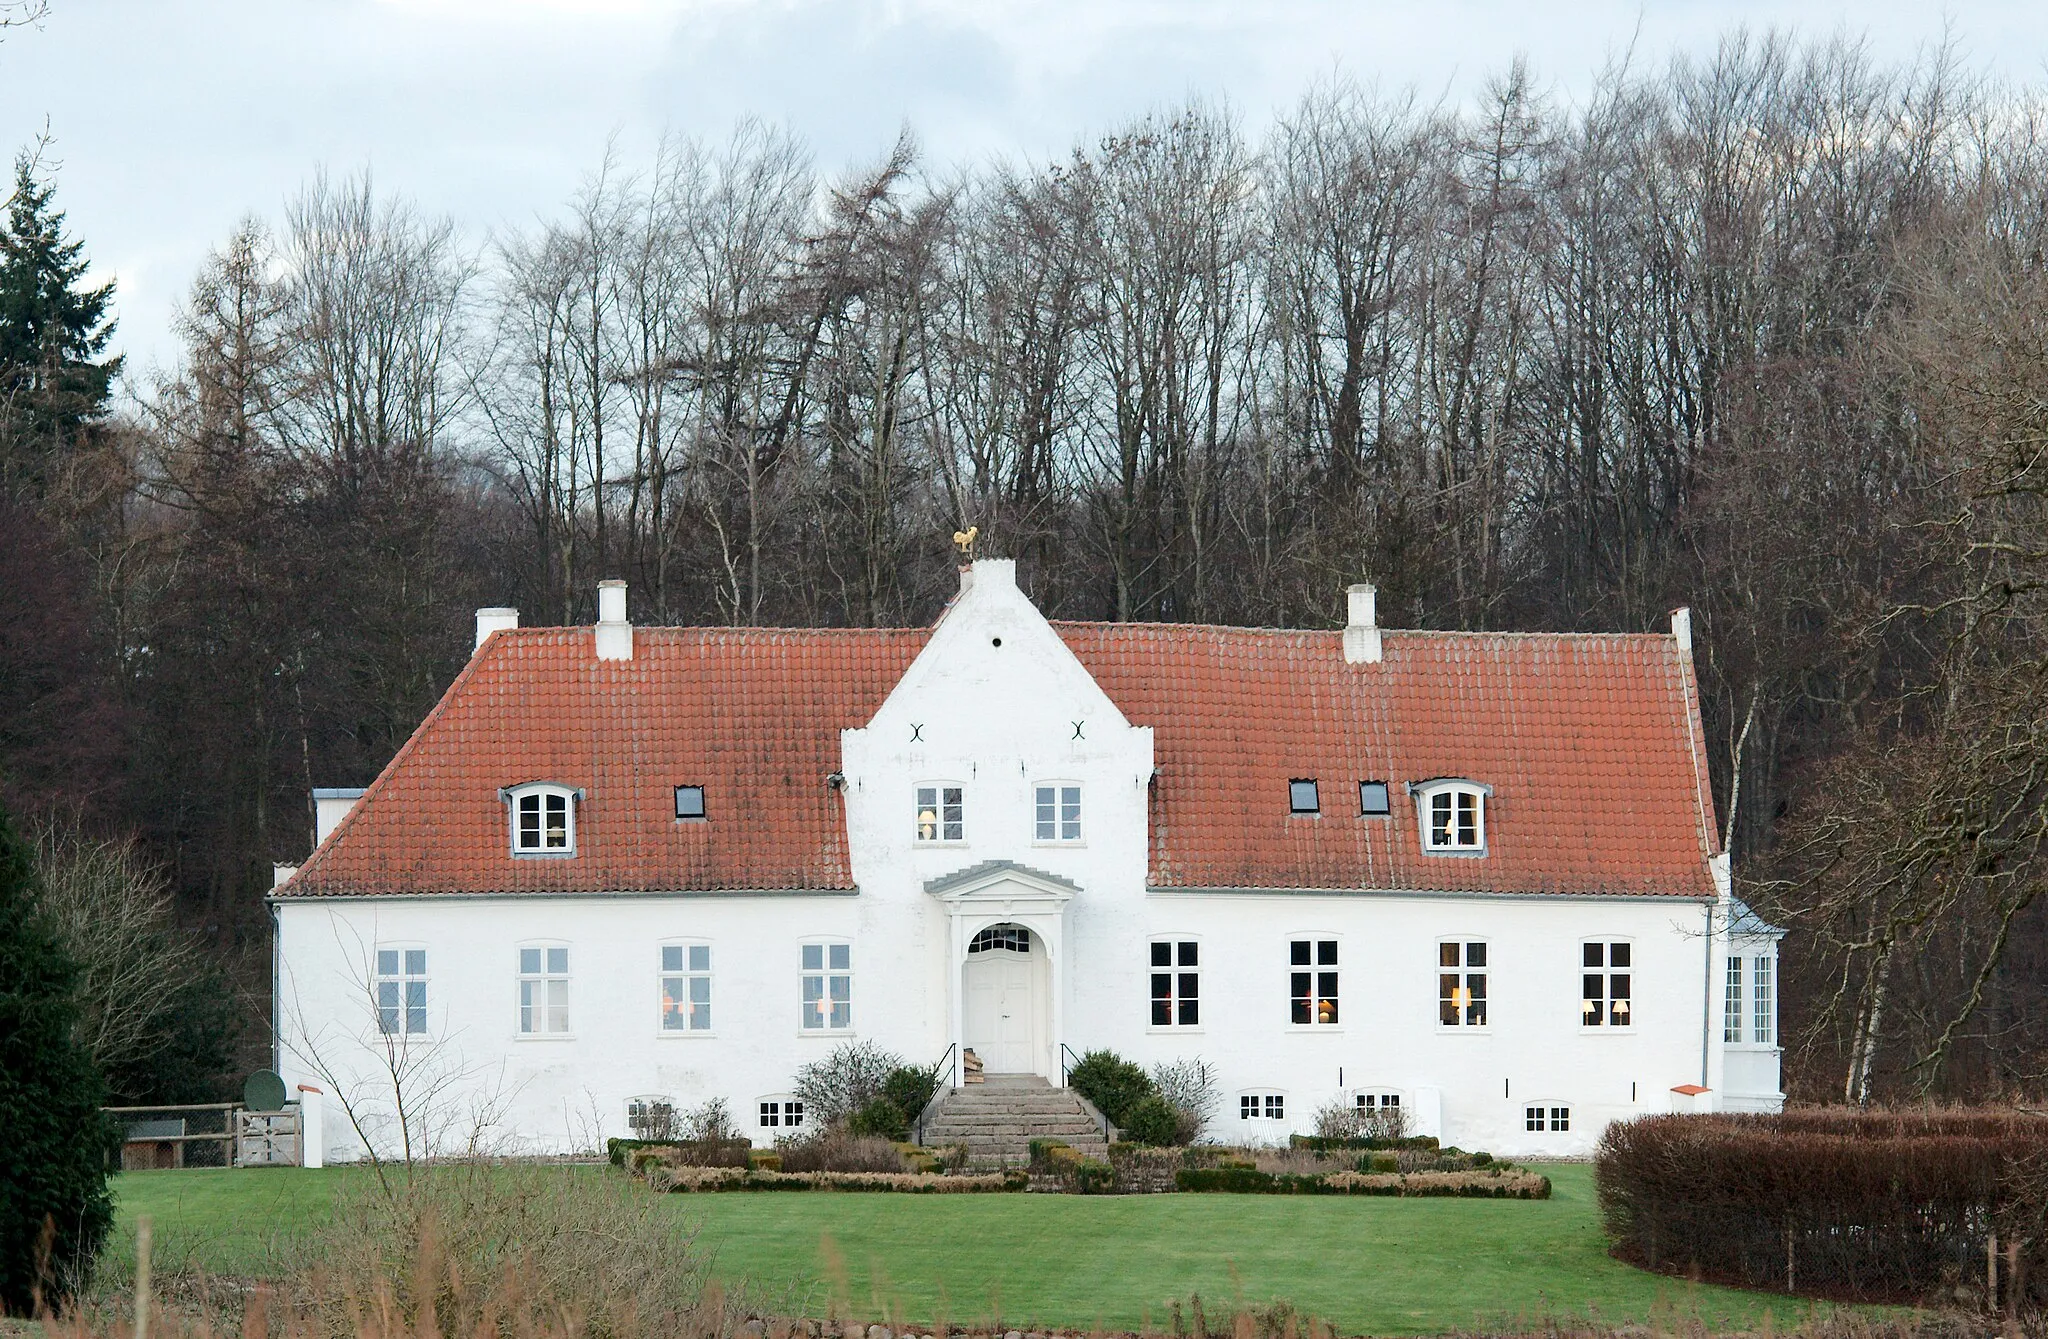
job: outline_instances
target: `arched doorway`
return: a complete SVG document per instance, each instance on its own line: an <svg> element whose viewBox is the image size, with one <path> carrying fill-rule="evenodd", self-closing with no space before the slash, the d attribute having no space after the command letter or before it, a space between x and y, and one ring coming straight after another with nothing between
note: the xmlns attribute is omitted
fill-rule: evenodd
<svg viewBox="0 0 2048 1339"><path fill-rule="evenodd" d="M985 927L970 939L962 972L966 1047L974 1050L988 1074L1040 1072L1050 1033L1050 988L1048 959L1044 944L1025 926L1007 922Z"/></svg>

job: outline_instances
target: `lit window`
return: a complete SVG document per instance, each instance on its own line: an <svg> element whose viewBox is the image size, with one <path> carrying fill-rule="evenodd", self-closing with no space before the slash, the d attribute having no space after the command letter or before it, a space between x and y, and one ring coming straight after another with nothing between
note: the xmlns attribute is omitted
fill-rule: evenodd
<svg viewBox="0 0 2048 1339"><path fill-rule="evenodd" d="M511 809L512 849L516 856L573 856L576 849L576 806L581 793L571 788L549 784L533 784L502 791Z"/></svg>
<svg viewBox="0 0 2048 1339"><path fill-rule="evenodd" d="M1442 941L1439 946L1439 1022L1442 1027L1485 1027L1488 1020L1488 944L1483 941Z"/></svg>
<svg viewBox="0 0 2048 1339"><path fill-rule="evenodd" d="M569 1033L569 949L564 946L533 946L519 948L519 1030L522 1035L562 1035Z"/></svg>
<svg viewBox="0 0 2048 1339"><path fill-rule="evenodd" d="M1285 1119L1284 1095L1275 1093L1241 1094L1240 1101L1240 1120L1268 1120L1279 1121Z"/></svg>
<svg viewBox="0 0 2048 1339"><path fill-rule="evenodd" d="M1332 940L1295 940L1290 942L1290 1021L1296 1025L1333 1025L1339 1021L1338 941Z"/></svg>
<svg viewBox="0 0 2048 1339"><path fill-rule="evenodd" d="M960 842L964 840L964 804L962 786L918 786L916 793L916 840L920 842Z"/></svg>
<svg viewBox="0 0 2048 1339"><path fill-rule="evenodd" d="M1319 814L1320 810L1318 784L1315 779L1294 779L1289 782L1290 812L1297 815Z"/></svg>
<svg viewBox="0 0 2048 1339"><path fill-rule="evenodd" d="M1549 1132L1570 1132L1570 1108L1564 1105L1530 1104L1525 1107L1525 1131L1534 1133Z"/></svg>
<svg viewBox="0 0 2048 1339"><path fill-rule="evenodd" d="M801 1100L785 1097L762 1099L758 1105L759 1123L763 1128L778 1129L799 1129L805 1124L805 1106Z"/></svg>
<svg viewBox="0 0 2048 1339"><path fill-rule="evenodd" d="M1039 785L1035 789L1035 839L1041 843L1064 842L1079 842L1082 836L1081 819L1081 789L1077 784Z"/></svg>
<svg viewBox="0 0 2048 1339"><path fill-rule="evenodd" d="M1197 1026L1200 1021L1199 1004L1200 988L1199 947L1197 941L1155 940L1150 944L1151 1026Z"/></svg>
<svg viewBox="0 0 2048 1339"><path fill-rule="evenodd" d="M1388 816L1391 810L1388 784L1383 781L1360 781L1359 786L1360 816Z"/></svg>
<svg viewBox="0 0 2048 1339"><path fill-rule="evenodd" d="M385 1035L420 1034L427 1032L427 954L423 948L381 948L376 949L375 998L379 1031Z"/></svg>
<svg viewBox="0 0 2048 1339"><path fill-rule="evenodd" d="M665 1032L708 1031L711 1027L711 949L706 944L669 944L660 946L661 970L661 1029Z"/></svg>
<svg viewBox="0 0 2048 1339"><path fill-rule="evenodd" d="M1582 1023L1588 1027L1604 1026L1625 1027L1631 1024L1631 944L1626 941L1588 941L1582 945Z"/></svg>
<svg viewBox="0 0 2048 1339"><path fill-rule="evenodd" d="M1752 1040L1759 1045L1770 1045L1775 1040L1774 958L1768 956L1757 956L1753 961L1753 990L1752 995L1753 1013Z"/></svg>
<svg viewBox="0 0 2048 1339"><path fill-rule="evenodd" d="M1731 954L1727 960L1724 995L1724 1043L1739 1044L1743 1039L1744 987L1743 978L1744 974L1743 959L1738 955Z"/></svg>
<svg viewBox="0 0 2048 1339"><path fill-rule="evenodd" d="M851 987L850 943L807 943L801 946L801 1027L808 1031L842 1031L850 1029Z"/></svg>
<svg viewBox="0 0 2048 1339"><path fill-rule="evenodd" d="M675 817L680 820L702 820L707 818L704 787L700 785L683 785L675 787Z"/></svg>
<svg viewBox="0 0 2048 1339"><path fill-rule="evenodd" d="M1427 853L1483 854L1486 842L1485 825L1486 787L1467 782L1437 782L1415 787L1423 848Z"/></svg>

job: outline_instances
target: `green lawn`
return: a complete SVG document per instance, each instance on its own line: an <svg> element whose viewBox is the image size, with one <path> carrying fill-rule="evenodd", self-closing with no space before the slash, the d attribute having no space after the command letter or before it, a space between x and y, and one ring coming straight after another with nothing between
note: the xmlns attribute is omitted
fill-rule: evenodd
<svg viewBox="0 0 2048 1339"><path fill-rule="evenodd" d="M668 1197L714 1255L716 1276L765 1299L793 1299L815 1313L836 1298L859 1318L974 1321L1125 1328L1166 1324L1168 1299L1200 1294L1209 1308L1284 1299L1350 1333L1421 1334L1504 1321L1593 1314L1616 1323L1661 1315L1696 1315L1713 1328L1756 1328L1767 1311L1778 1329L1805 1317L1807 1306L1786 1299L1675 1283L1622 1266L1606 1257L1592 1202L1590 1167L1550 1166L1557 1193L1547 1202L1212 1195L1089 1197L1039 1195L727 1194ZM318 1224L336 1187L360 1170L274 1170L128 1173L116 1178L125 1251L138 1213L153 1214L160 1267L201 1266L216 1273L259 1274L275 1267L279 1245ZM595 1169L564 1169L563 1175L609 1174Z"/></svg>

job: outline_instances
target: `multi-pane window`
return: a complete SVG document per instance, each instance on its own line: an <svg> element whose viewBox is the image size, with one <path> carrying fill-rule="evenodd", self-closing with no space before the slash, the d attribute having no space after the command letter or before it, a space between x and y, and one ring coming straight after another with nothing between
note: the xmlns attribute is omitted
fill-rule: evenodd
<svg viewBox="0 0 2048 1339"><path fill-rule="evenodd" d="M427 955L424 949L378 948L375 953L375 996L379 1030L386 1035L419 1034L427 1032Z"/></svg>
<svg viewBox="0 0 2048 1339"><path fill-rule="evenodd" d="M1199 1002L1200 989L1199 946L1196 941L1175 940L1155 940L1150 944L1151 1022L1153 1026L1196 1026L1200 1023Z"/></svg>
<svg viewBox="0 0 2048 1339"><path fill-rule="evenodd" d="M1432 851L1478 851L1484 847L1484 794L1477 787L1452 786L1430 791L1425 795L1426 805L1424 839L1425 848Z"/></svg>
<svg viewBox="0 0 2048 1339"><path fill-rule="evenodd" d="M850 1028L851 972L850 943L807 943L801 946L801 1028L812 1031L845 1030Z"/></svg>
<svg viewBox="0 0 2048 1339"><path fill-rule="evenodd" d="M711 948L704 944L671 944L661 946L661 1029L665 1032L708 1031L711 1027Z"/></svg>
<svg viewBox="0 0 2048 1339"><path fill-rule="evenodd" d="M916 840L920 842L959 842L964 840L964 802L963 787L932 785L918 787L916 791Z"/></svg>
<svg viewBox="0 0 2048 1339"><path fill-rule="evenodd" d="M1724 1043L1734 1044L1742 1042L1744 1027L1744 960L1738 955L1732 954L1727 958L1724 995Z"/></svg>
<svg viewBox="0 0 2048 1339"><path fill-rule="evenodd" d="M1268 1120L1285 1120L1284 1095L1267 1093L1263 1094L1245 1094L1240 1096L1240 1120L1266 1119Z"/></svg>
<svg viewBox="0 0 2048 1339"><path fill-rule="evenodd" d="M536 946L519 948L519 1032L525 1035L565 1034L569 1032L569 949L564 946Z"/></svg>
<svg viewBox="0 0 2048 1339"><path fill-rule="evenodd" d="M1081 787L1074 784L1039 785L1035 789L1035 837L1038 842L1079 842L1082 838L1081 813Z"/></svg>
<svg viewBox="0 0 2048 1339"><path fill-rule="evenodd" d="M1773 1044L1775 1036L1774 959L1768 956L1758 956L1753 960L1752 997L1752 1041L1761 1045Z"/></svg>
<svg viewBox="0 0 2048 1339"><path fill-rule="evenodd" d="M773 1098L761 1100L758 1105L760 1125L765 1128L786 1129L797 1129L803 1127L805 1122L805 1107L803 1101L792 1098Z"/></svg>
<svg viewBox="0 0 2048 1339"><path fill-rule="evenodd" d="M575 846L573 793L563 788L526 789L513 796L513 849L519 854L572 854Z"/></svg>
<svg viewBox="0 0 2048 1339"><path fill-rule="evenodd" d="M1356 1095L1355 1104L1359 1111L1369 1113L1398 1113L1402 1108L1401 1094L1393 1092L1361 1092Z"/></svg>
<svg viewBox="0 0 2048 1339"><path fill-rule="evenodd" d="M1339 1021L1338 941L1329 939L1299 939L1290 941L1289 958L1290 1020L1295 1025L1333 1025Z"/></svg>
<svg viewBox="0 0 2048 1339"><path fill-rule="evenodd" d="M1525 1131L1530 1132L1568 1132L1570 1128L1570 1107L1562 1105L1532 1104L1525 1107Z"/></svg>
<svg viewBox="0 0 2048 1339"><path fill-rule="evenodd" d="M1443 1027L1484 1027L1487 1023L1488 944L1483 941L1441 941L1439 947L1439 1022Z"/></svg>
<svg viewBox="0 0 2048 1339"><path fill-rule="evenodd" d="M1001 950L1024 954L1031 953L1031 933L1026 927L1006 923L986 928L977 933L969 943L968 950L970 954Z"/></svg>
<svg viewBox="0 0 2048 1339"><path fill-rule="evenodd" d="M1602 1026L1625 1027L1631 1024L1631 944L1626 941L1588 941L1582 945L1582 1023L1589 1027Z"/></svg>

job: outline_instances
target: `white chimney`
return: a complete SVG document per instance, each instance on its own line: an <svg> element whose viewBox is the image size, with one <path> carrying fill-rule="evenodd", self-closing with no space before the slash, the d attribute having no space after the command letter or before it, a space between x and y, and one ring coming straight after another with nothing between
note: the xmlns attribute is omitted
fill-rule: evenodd
<svg viewBox="0 0 2048 1339"><path fill-rule="evenodd" d="M280 887L296 874L299 867L294 864L273 862L273 889Z"/></svg>
<svg viewBox="0 0 2048 1339"><path fill-rule="evenodd" d="M1348 618L1343 635L1343 651L1346 664L1379 663L1384 657L1381 631L1376 622L1376 587L1369 583L1359 583L1347 587Z"/></svg>
<svg viewBox="0 0 2048 1339"><path fill-rule="evenodd" d="M519 625L519 612L516 608L502 607L478 608L476 615L475 649L479 649L493 632L516 629Z"/></svg>
<svg viewBox="0 0 2048 1339"><path fill-rule="evenodd" d="M1689 607L1680 607L1672 612L1671 617L1672 633L1680 649L1688 654L1693 650L1692 637L1692 615Z"/></svg>
<svg viewBox="0 0 2048 1339"><path fill-rule="evenodd" d="M327 839L365 793L364 788L316 788L311 792L315 807L316 829L316 847Z"/></svg>
<svg viewBox="0 0 2048 1339"><path fill-rule="evenodd" d="M598 583L599 617L595 630L596 656L602 660L631 660L633 655L633 629L627 618L627 583L619 580L609 580Z"/></svg>

